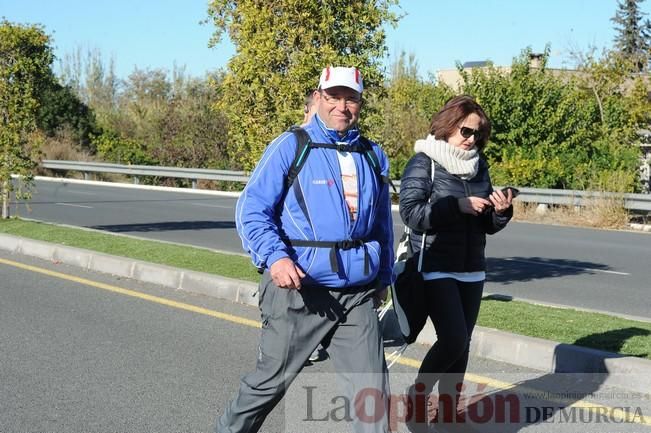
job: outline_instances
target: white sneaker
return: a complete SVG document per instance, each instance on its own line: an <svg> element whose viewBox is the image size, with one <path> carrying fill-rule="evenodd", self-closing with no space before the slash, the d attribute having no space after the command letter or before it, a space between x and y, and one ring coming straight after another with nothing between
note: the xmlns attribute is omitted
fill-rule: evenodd
<svg viewBox="0 0 651 433"><path fill-rule="evenodd" d="M319 347L317 347L312 353L308 359L311 362L315 362L320 360L321 358L321 348Z"/></svg>

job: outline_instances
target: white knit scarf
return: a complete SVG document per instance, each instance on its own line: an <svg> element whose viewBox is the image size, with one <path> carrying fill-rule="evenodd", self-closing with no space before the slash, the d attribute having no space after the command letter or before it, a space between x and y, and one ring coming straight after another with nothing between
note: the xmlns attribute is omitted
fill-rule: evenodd
<svg viewBox="0 0 651 433"><path fill-rule="evenodd" d="M422 152L441 165L447 171L464 179L471 179L477 174L479 163L479 154L476 148L468 151L452 145L445 141L436 139L433 135L428 135L426 139L422 140L416 140L414 148L415 152Z"/></svg>

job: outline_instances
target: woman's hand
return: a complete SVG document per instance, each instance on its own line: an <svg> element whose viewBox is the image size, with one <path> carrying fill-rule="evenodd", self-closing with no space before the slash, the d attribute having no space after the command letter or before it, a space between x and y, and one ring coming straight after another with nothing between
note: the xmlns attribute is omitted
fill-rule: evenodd
<svg viewBox="0 0 651 433"><path fill-rule="evenodd" d="M459 198L458 201L459 208L462 213L468 214L476 216L482 213L489 207L493 205L490 201L480 197L473 196L469 197Z"/></svg>
<svg viewBox="0 0 651 433"><path fill-rule="evenodd" d="M513 197L511 189L507 187L508 194L506 195L500 190L494 190L489 197L490 201L494 207L495 212L499 215L501 215L511 206Z"/></svg>

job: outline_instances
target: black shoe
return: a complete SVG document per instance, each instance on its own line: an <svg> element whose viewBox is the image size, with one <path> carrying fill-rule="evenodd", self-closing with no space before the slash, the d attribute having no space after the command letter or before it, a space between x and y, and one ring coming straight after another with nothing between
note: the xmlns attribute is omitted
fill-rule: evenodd
<svg viewBox="0 0 651 433"><path fill-rule="evenodd" d="M407 410L408 417L406 421L406 426L410 433L429 433L428 423L427 402L427 397L423 393L425 388L423 384L413 384L406 390L405 397L408 399L407 404L408 409ZM423 407L417 407L417 404L421 404Z"/></svg>

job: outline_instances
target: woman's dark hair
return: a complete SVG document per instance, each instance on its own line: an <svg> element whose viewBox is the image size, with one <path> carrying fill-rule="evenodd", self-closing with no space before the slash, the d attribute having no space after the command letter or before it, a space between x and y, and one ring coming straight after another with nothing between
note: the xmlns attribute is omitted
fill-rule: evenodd
<svg viewBox="0 0 651 433"><path fill-rule="evenodd" d="M474 142L479 150L482 150L488 141L491 131L491 123L481 106L469 95L461 95L452 98L446 102L442 109L433 116L430 126L429 133L439 139L447 141L456 131L465 118L474 113L480 117L480 121L479 130L481 134L480 138Z"/></svg>

